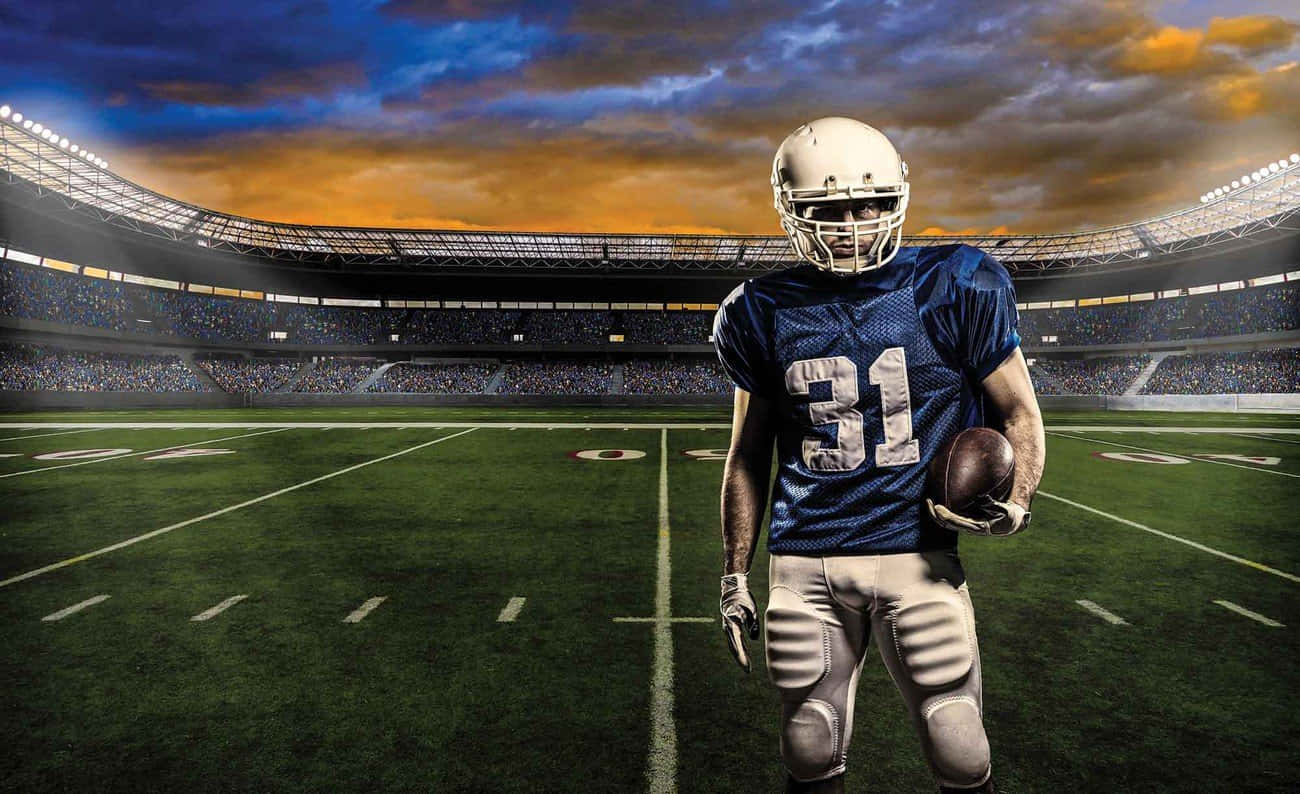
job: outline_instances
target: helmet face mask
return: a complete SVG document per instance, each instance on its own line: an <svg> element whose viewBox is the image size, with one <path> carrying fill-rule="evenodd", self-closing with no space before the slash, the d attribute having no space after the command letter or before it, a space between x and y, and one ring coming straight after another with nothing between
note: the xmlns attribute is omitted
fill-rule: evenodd
<svg viewBox="0 0 1300 794"><path fill-rule="evenodd" d="M836 274L852 274L881 267L891 261L901 245L902 229L909 198L907 168L885 136L869 126L851 119L833 117L809 122L787 137L774 157L772 176L774 201L782 226L799 257L822 269ZM874 218L856 210L873 198L880 211ZM831 212L821 210L830 203Z"/></svg>

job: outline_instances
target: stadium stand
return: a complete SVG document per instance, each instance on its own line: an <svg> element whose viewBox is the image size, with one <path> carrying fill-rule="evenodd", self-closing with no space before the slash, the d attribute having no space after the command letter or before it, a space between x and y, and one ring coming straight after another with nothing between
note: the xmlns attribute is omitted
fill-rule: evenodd
<svg viewBox="0 0 1300 794"><path fill-rule="evenodd" d="M279 323L287 328L290 341L312 344L374 344L387 342L391 334L400 332L405 323L406 310L398 309L296 305L290 304L283 306Z"/></svg>
<svg viewBox="0 0 1300 794"><path fill-rule="evenodd" d="M272 392L283 386L299 368L300 362L293 359L253 359L218 357L196 358L195 362L206 371L223 390L229 393L261 393Z"/></svg>
<svg viewBox="0 0 1300 794"><path fill-rule="evenodd" d="M418 365L407 363L399 363L388 369L384 374L368 387L367 391L394 393L429 393L452 394L482 393L491 377L498 368L495 364L474 362L461 364Z"/></svg>
<svg viewBox="0 0 1300 794"><path fill-rule="evenodd" d="M523 341L533 343L593 344L608 341L612 319L609 311L565 310L535 311L525 313L522 329Z"/></svg>
<svg viewBox="0 0 1300 794"><path fill-rule="evenodd" d="M1020 333L1027 346L1042 344L1044 336L1056 336L1059 345L1093 345L1161 341L1292 330L1300 328L1300 289L1294 282L1240 290L1122 304L1072 308L1027 310L1020 313Z"/></svg>
<svg viewBox="0 0 1300 794"><path fill-rule="evenodd" d="M1208 353L1170 356L1163 360L1142 390L1142 394L1236 394L1259 393L1300 393L1300 348L1221 353Z"/></svg>
<svg viewBox="0 0 1300 794"><path fill-rule="evenodd" d="M1030 370L1037 394L1097 394L1120 395L1134 380L1151 357L1141 356L1107 357L1084 359L1055 359L1037 358Z"/></svg>
<svg viewBox="0 0 1300 794"><path fill-rule="evenodd" d="M0 266L0 315L123 331L144 331L213 343L263 343L272 329L286 332L286 341L317 345L358 345L397 344L510 344L517 333L525 344L597 344L607 342L610 333L622 333L627 344L708 344L713 313L702 311L655 311L369 308L275 303L265 300L197 294L65 273L52 269L7 262ZM1021 310L1020 335L1029 348L1052 344L1083 346L1179 340L1300 329L1300 285L1290 283L1140 302L1069 308Z"/></svg>
<svg viewBox="0 0 1300 794"><path fill-rule="evenodd" d="M138 330L134 321L135 313L121 283L89 278L48 269L5 263L0 266L0 314L13 317L109 329L119 331Z"/></svg>
<svg viewBox="0 0 1300 794"><path fill-rule="evenodd" d="M374 361L343 358L332 358L316 362L315 368L304 376L293 390L297 392L321 392L344 393L354 391L377 366Z"/></svg>
<svg viewBox="0 0 1300 794"><path fill-rule="evenodd" d="M610 362L591 360L555 360L551 361L511 361L506 364L499 392L503 394L604 394L609 392L615 365Z"/></svg>
<svg viewBox="0 0 1300 794"><path fill-rule="evenodd" d="M716 360L633 359L627 362L624 371L624 391L629 394L665 395L672 394L730 394L733 388L733 383Z"/></svg>
<svg viewBox="0 0 1300 794"><path fill-rule="evenodd" d="M645 311L622 312L620 326L626 343L682 344L708 344L712 331L713 312L690 311L649 312Z"/></svg>
<svg viewBox="0 0 1300 794"><path fill-rule="evenodd" d="M272 324L273 305L263 301L185 293L132 285L127 285L150 311L157 333L210 342L227 342L250 343L265 341L268 327Z"/></svg>
<svg viewBox="0 0 1300 794"><path fill-rule="evenodd" d="M0 343L0 389L27 391L80 391L195 392L208 390L177 355L154 355L79 351L50 346L21 343Z"/></svg>
<svg viewBox="0 0 1300 794"><path fill-rule="evenodd" d="M481 343L486 344L502 344L510 342L522 316L521 312L514 310L465 310L459 309L439 310L411 309L406 327L401 333L400 342L419 344Z"/></svg>

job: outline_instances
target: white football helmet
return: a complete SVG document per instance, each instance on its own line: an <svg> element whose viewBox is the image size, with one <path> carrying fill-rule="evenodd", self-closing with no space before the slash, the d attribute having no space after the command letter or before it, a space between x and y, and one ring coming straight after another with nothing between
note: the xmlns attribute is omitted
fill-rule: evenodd
<svg viewBox="0 0 1300 794"><path fill-rule="evenodd" d="M849 118L825 117L800 126L782 142L774 158L771 179L775 206L784 229L799 257L825 270L843 275L879 268L891 261L898 251L909 195L908 168L886 136L868 125ZM865 219L828 218L823 207L818 216L818 205L858 201L877 198L883 205L877 217Z"/></svg>

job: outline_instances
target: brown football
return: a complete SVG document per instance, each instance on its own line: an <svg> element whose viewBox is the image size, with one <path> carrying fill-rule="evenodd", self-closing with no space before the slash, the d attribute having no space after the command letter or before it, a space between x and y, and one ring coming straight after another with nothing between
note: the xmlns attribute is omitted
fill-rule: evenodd
<svg viewBox="0 0 1300 794"><path fill-rule="evenodd" d="M927 495L934 501L959 514L985 495L1003 502L1009 495L1014 477L1015 466L1013 449L1005 437L995 430L983 427L972 427L961 431L941 447L929 464Z"/></svg>

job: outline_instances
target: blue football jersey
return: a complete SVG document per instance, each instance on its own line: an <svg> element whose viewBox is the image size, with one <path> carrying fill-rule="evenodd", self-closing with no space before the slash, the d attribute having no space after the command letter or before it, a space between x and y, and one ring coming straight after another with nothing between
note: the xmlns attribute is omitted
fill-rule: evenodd
<svg viewBox="0 0 1300 794"><path fill-rule="evenodd" d="M927 464L942 445L961 429L983 423L980 383L1020 345L1014 292L1008 273L994 258L969 245L903 247L887 266L851 276L831 274L806 264L745 281L723 301L714 319L714 344L722 365L740 388L776 403L778 474L773 488L768 547L772 553L814 555L897 553L956 548L956 534L930 523L923 507Z"/></svg>

